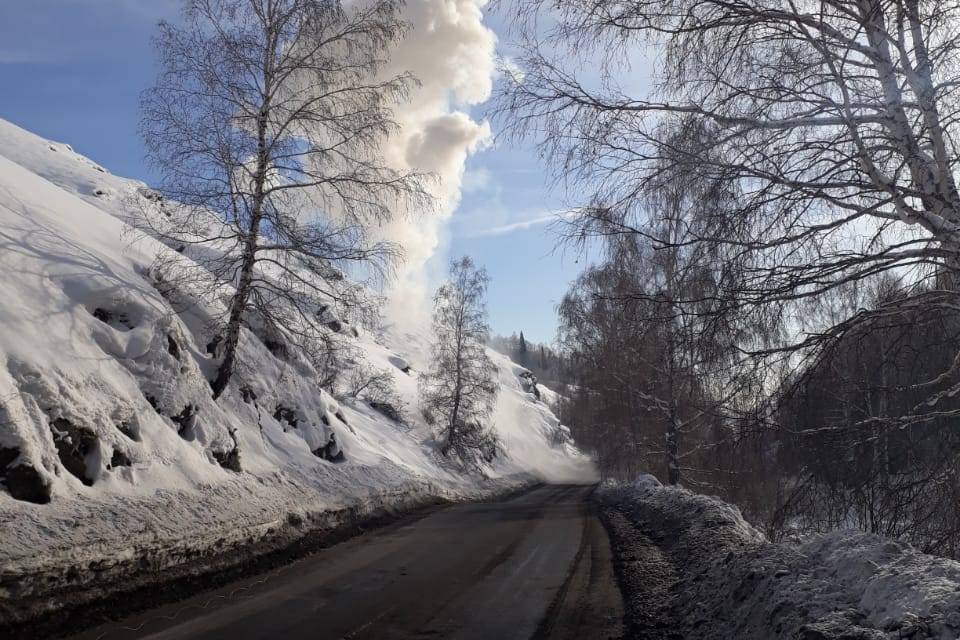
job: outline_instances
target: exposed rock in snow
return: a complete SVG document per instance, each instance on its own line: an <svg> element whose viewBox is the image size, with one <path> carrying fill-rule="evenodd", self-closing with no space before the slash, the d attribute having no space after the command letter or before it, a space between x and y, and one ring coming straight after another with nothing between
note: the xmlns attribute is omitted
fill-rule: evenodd
<svg viewBox="0 0 960 640"><path fill-rule="evenodd" d="M516 374L524 391L534 396L538 400L542 399L538 386L538 382L536 376L530 371L525 369Z"/></svg>
<svg viewBox="0 0 960 640"><path fill-rule="evenodd" d="M390 363L402 372L409 375L411 372L411 367L406 360L398 356L393 355L388 358Z"/></svg>
<svg viewBox="0 0 960 640"><path fill-rule="evenodd" d="M129 467L132 463L128 455L122 449L115 449L112 453L108 469L113 469L119 467Z"/></svg>
<svg viewBox="0 0 960 640"><path fill-rule="evenodd" d="M53 441L60 460L64 468L88 486L92 486L99 473L99 468L101 464L99 439L94 433L88 430L74 425L64 418L57 418L51 422L50 427L53 437Z"/></svg>
<svg viewBox="0 0 960 640"><path fill-rule="evenodd" d="M6 485L8 491L14 499L40 504L44 504L50 502L50 484L33 467L21 459L20 450L14 447L2 447L0 451L0 482Z"/></svg>
<svg viewBox="0 0 960 640"><path fill-rule="evenodd" d="M375 401L372 401L368 403L371 408L377 411L391 420L398 423L404 423L404 418L400 410L391 403Z"/></svg>

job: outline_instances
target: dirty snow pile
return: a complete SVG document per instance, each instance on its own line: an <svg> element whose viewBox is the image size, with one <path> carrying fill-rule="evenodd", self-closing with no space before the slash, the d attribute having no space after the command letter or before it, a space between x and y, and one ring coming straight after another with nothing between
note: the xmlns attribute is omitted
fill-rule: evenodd
<svg viewBox="0 0 960 640"><path fill-rule="evenodd" d="M691 639L737 638L746 640L793 639L811 640L931 638L950 640L960 637L960 563L919 553L908 545L861 532L843 531L813 538L798 545L770 543L743 519L738 509L715 498L695 494L681 488L663 487L652 476L645 476L632 486L606 489L603 494L611 527L633 631L644 638L653 631L671 632L663 636Z"/></svg>
<svg viewBox="0 0 960 640"><path fill-rule="evenodd" d="M66 145L42 139L0 120L0 403L0 569L7 578L73 562L135 554L173 543L201 547L207 539L222 545L278 522L300 522L311 514L394 503L415 496L465 498L521 485L534 479L583 481L593 478L592 464L578 452L548 406L523 389L516 365L494 353L502 388L493 420L505 454L480 475L465 476L436 453L431 431L416 410L417 373L426 367L431 328L360 327L333 317L328 326L354 347L357 362L392 372L401 406L373 406L361 400L338 400L317 386L317 373L304 356L244 329L238 373L224 397L214 403L207 383L217 366L208 351L219 310L191 300L189 291L170 291L151 268L158 254L185 259L156 242L131 235L122 221L139 199L157 198L144 184L114 176Z"/></svg>

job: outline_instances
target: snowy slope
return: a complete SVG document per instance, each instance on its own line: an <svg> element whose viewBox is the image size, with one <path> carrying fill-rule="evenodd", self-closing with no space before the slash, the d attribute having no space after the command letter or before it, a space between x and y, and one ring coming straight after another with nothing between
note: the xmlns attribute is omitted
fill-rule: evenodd
<svg viewBox="0 0 960 640"><path fill-rule="evenodd" d="M0 450L0 472L7 477L0 486L0 569L10 572L58 562L63 557L108 555L130 546L156 545L266 526L293 513L318 513L415 494L462 498L538 479L587 482L595 477L591 463L568 441L548 406L523 391L515 364L494 353L502 387L494 418L506 454L485 472L489 479L463 475L435 453L430 429L422 422L416 409L416 374L426 366L430 327L401 331L393 327L361 329L353 341L366 362L392 371L410 420L406 426L395 423L359 401L339 402L316 386L312 366L297 353L276 357L253 333L243 332L238 380L219 403L212 401L206 380L215 366L206 351L214 309L183 302L190 292L178 292L177 311L158 289L150 267L159 251L174 254L156 242L126 234L122 218L142 195L142 184L112 175L65 145L47 141L0 120ZM346 460L336 464L318 456L334 435Z"/></svg>

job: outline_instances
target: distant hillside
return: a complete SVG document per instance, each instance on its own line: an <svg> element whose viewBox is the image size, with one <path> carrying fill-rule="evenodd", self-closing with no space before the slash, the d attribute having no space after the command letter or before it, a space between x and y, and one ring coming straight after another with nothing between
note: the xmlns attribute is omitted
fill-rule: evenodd
<svg viewBox="0 0 960 640"><path fill-rule="evenodd" d="M527 341L521 331L519 335L515 333L510 336L493 336L488 343L491 348L531 371L537 378L539 382L557 390L562 384L563 360L559 354L546 344Z"/></svg>

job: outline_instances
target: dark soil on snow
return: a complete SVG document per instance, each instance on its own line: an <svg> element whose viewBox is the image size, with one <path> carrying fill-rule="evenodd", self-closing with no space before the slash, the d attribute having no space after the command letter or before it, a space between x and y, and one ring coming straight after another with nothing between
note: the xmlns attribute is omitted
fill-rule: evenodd
<svg viewBox="0 0 960 640"><path fill-rule="evenodd" d="M674 566L661 549L636 527L618 510L608 504L602 510L602 520L608 532L614 553L614 565L617 578L624 599L626 638L641 640L681 640L683 636L676 632L678 626L674 620L674 612L670 606L678 579Z"/></svg>

